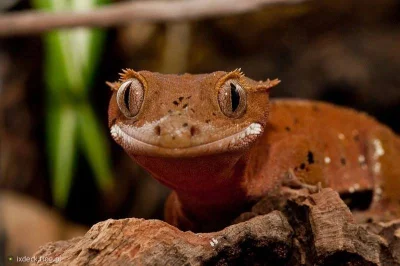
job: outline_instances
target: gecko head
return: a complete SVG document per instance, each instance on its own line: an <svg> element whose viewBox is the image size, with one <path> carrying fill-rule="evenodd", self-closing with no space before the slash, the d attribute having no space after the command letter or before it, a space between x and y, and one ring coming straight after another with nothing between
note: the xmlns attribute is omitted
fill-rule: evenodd
<svg viewBox="0 0 400 266"><path fill-rule="evenodd" d="M261 134L267 122L269 109L269 89L279 83L279 80L257 82L245 77L239 70L195 75L188 74L180 75L171 75L142 71L138 72L128 69L123 71L119 82L107 83L113 90L109 108L109 124L112 137L119 144L132 156L140 155L156 157L193 157L216 154L247 149Z"/></svg>

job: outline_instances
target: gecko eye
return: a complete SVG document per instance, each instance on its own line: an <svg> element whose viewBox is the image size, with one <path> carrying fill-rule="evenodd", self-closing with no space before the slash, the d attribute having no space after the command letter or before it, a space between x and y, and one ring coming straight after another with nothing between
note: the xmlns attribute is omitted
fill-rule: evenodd
<svg viewBox="0 0 400 266"><path fill-rule="evenodd" d="M133 78L123 83L119 88L117 94L117 103L122 113L128 118L132 118L138 114L141 107L143 103L144 97L144 88L141 82L137 79Z"/></svg>
<svg viewBox="0 0 400 266"><path fill-rule="evenodd" d="M237 118L244 114L247 105L246 100L246 92L240 84L235 80L231 79L226 81L222 86L220 90L219 89L218 99L221 110L226 116L233 118Z"/></svg>

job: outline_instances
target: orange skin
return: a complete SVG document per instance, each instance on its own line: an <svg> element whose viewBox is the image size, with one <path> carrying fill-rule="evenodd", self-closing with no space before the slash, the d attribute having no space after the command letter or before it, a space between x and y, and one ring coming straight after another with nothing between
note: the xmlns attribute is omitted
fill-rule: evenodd
<svg viewBox="0 0 400 266"><path fill-rule="evenodd" d="M166 75L144 71L125 70L118 82L108 84L114 92L111 98L109 110L109 124L113 138L131 157L162 183L174 190L166 204L165 215L168 222L182 229L197 231L206 231L219 229L227 225L258 198L277 191L289 170L301 181L310 185L321 182L323 186L329 186L341 193L352 193L369 190L373 191L372 208L377 208L383 203L397 203L400 199L400 139L388 128L365 114L326 103L302 100L269 100L269 89L278 84L278 80L259 82L247 78L238 70L229 73L221 71L203 75Z"/></svg>

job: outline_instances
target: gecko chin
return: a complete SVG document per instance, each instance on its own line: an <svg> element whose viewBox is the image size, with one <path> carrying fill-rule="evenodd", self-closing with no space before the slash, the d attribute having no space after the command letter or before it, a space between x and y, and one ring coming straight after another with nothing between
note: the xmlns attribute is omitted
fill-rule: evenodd
<svg viewBox="0 0 400 266"><path fill-rule="evenodd" d="M212 155L222 153L239 151L247 149L263 132L263 128L261 124L257 123L252 123L244 129L240 131L219 139L207 142L186 145L188 147L164 147L155 141L149 142L140 138L141 133L119 124L114 124L111 128L110 132L114 140L132 155L140 155L158 157L171 157L169 158L194 157Z"/></svg>

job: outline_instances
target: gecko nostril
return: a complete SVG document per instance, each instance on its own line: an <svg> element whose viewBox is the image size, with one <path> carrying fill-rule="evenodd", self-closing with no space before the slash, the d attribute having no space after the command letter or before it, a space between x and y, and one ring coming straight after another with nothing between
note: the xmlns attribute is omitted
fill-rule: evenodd
<svg viewBox="0 0 400 266"><path fill-rule="evenodd" d="M193 126L190 127L190 132L191 136L193 136L199 134L199 129L197 127Z"/></svg>
<svg viewBox="0 0 400 266"><path fill-rule="evenodd" d="M155 128L155 134L158 136L162 135L161 134L161 129L159 125L158 124Z"/></svg>

